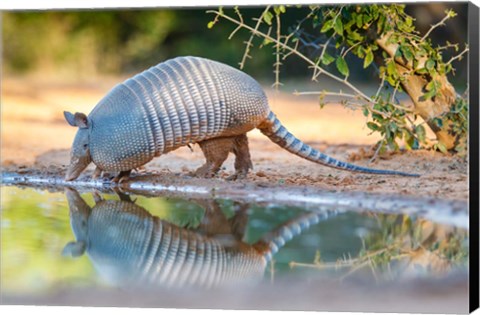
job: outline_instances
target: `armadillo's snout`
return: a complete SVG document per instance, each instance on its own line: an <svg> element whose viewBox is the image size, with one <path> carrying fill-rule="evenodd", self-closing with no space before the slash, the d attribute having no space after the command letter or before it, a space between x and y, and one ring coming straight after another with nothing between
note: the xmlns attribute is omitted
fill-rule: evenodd
<svg viewBox="0 0 480 315"><path fill-rule="evenodd" d="M72 155L70 164L67 170L67 172L65 178L66 181L71 181L77 178L85 169L91 162L91 160L90 156L86 156L78 157L73 156Z"/></svg>

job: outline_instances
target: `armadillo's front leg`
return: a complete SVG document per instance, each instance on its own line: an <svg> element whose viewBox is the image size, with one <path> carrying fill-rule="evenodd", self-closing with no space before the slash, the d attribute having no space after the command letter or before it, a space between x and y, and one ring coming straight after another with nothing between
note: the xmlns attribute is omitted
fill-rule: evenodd
<svg viewBox="0 0 480 315"><path fill-rule="evenodd" d="M227 158L229 153L233 150L234 141L235 137L227 137L223 138L216 138L198 142L204 154L206 159L206 163L195 171L194 175L198 177L210 178L216 175L223 163Z"/></svg>
<svg viewBox="0 0 480 315"><path fill-rule="evenodd" d="M94 180L100 177L103 177L104 180L109 180L110 174L106 172L97 166L92 176L93 181Z"/></svg>
<svg viewBox="0 0 480 315"><path fill-rule="evenodd" d="M229 180L234 180L241 179L245 178L249 170L254 168L253 167L248 146L248 140L246 134L242 134L242 135L235 137L233 149L233 153L234 153L236 157L234 165L235 167L235 174L227 178Z"/></svg>
<svg viewBox="0 0 480 315"><path fill-rule="evenodd" d="M95 169L95 170L92 176L92 179L96 179L100 176L102 175L103 170L97 166Z"/></svg>

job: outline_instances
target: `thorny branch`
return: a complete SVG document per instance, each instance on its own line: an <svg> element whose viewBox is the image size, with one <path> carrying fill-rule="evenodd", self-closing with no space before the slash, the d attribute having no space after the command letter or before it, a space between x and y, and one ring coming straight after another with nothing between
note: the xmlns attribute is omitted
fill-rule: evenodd
<svg viewBox="0 0 480 315"><path fill-rule="evenodd" d="M460 60L463 56L465 54L469 51L468 45L461 53L451 58L446 64L446 65L450 64L454 61L456 60Z"/></svg>
<svg viewBox="0 0 480 315"><path fill-rule="evenodd" d="M431 26L431 27L421 39L421 42L427 39L431 32L437 28L437 27L445 25L445 22L449 19L455 16L456 15L451 12L453 11L448 11L445 17L439 22Z"/></svg>
<svg viewBox="0 0 480 315"><path fill-rule="evenodd" d="M303 23L313 16L313 15L318 8L315 8L299 22L298 23L294 30L290 34L285 37L285 44L287 44L290 39L296 34L298 34Z"/></svg>
<svg viewBox="0 0 480 315"><path fill-rule="evenodd" d="M275 47L276 51L275 50L276 60L274 64L275 82L273 86L277 89L281 85L279 77L280 77L280 67L282 63L280 61L280 50L281 48L279 44L277 43ZM280 30L281 32L281 27L280 14L276 14L276 21L277 27L276 34L278 42L280 42L281 37Z"/></svg>
<svg viewBox="0 0 480 315"><path fill-rule="evenodd" d="M230 40L234 36L237 31L241 29L241 26L237 26L233 32L229 35L228 39ZM238 8L239 7L235 7L235 12L238 16L241 22L243 23L243 18Z"/></svg>
<svg viewBox="0 0 480 315"><path fill-rule="evenodd" d="M257 22L256 26L252 27L246 24L242 21L235 19L221 12L214 10L210 10L206 13L213 13L250 31L252 35L247 43L247 46L252 46L251 41L254 36L262 37L280 46L286 50L291 52L301 58L311 66L332 79L345 85L355 92L365 100L369 102L373 102L373 100L361 91L345 78L341 78L335 75L323 68L306 56L299 51L293 48L286 44L281 41L274 38L269 35L259 31L259 27L263 16L267 11L266 9ZM242 60L241 67L242 67L245 61L247 53ZM270 5L266 8L269 9Z"/></svg>
<svg viewBox="0 0 480 315"><path fill-rule="evenodd" d="M336 96L350 98L357 100L360 100L358 95L343 93L342 91L338 92L318 91L314 91L302 92L294 91L294 95L298 96L299 95L310 95L331 96ZM392 103L391 105L399 109L404 111L413 113L414 112L412 109L396 104ZM391 117L384 115L387 113L377 111L372 108L368 107L373 112L380 114L385 117L389 118ZM372 102L367 102L367 104L375 105L374 104L376 103Z"/></svg>
<svg viewBox="0 0 480 315"><path fill-rule="evenodd" d="M252 32L252 34L246 44L246 46L244 54L240 63L240 68L243 69L247 58L250 58L249 53L250 49L253 45L252 42L255 35L257 35L258 31L259 28L263 20L263 16L269 11L271 6L269 4L258 19L254 29L250 28ZM237 28L241 28L245 26L246 24L244 23L242 18L238 21L232 18L228 17L231 21L235 21L238 26ZM207 13L214 13L218 15L216 16L227 17L223 12L217 11L207 11ZM241 16L238 11L237 12L238 15Z"/></svg>
<svg viewBox="0 0 480 315"><path fill-rule="evenodd" d="M325 43L323 46L323 48L320 55L318 59L318 63L322 61L320 60L323 60L325 53L330 41L333 37L333 34ZM312 79L313 81L317 81L318 76L322 73L322 68L318 67L316 67L313 72ZM318 69L320 70L317 70Z"/></svg>

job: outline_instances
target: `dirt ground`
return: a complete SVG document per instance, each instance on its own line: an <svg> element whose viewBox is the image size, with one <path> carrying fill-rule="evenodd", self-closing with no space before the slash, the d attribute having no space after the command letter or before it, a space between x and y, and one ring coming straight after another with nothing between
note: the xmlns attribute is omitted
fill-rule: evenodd
<svg viewBox="0 0 480 315"><path fill-rule="evenodd" d="M373 162L368 161L372 146L378 139L377 135L369 135L369 131L365 126L365 118L360 111L350 111L339 105L327 105L320 111L316 97L295 96L267 89L271 107L289 131L310 145L333 157L372 168L397 170L422 174L419 178L373 175L347 172L317 165L293 155L277 146L259 132L254 130L249 134L250 148L254 169L244 181L267 185L273 183L288 186L307 186L329 191L357 191L381 193L394 193L424 197L436 197L444 199L468 200L468 163L461 159L426 150L411 151L383 156ZM45 83L38 80L7 79L2 81L1 152L2 170L24 173L44 173L62 175L69 161L69 150L76 131L65 122L63 116L63 110L89 113L95 105L115 83L123 80L117 78L87 84ZM203 165L204 159L199 147L194 145L193 151L185 147L155 159L145 166L147 172L163 175L184 175ZM233 172L233 156L230 156L217 179L204 179L229 185L225 178ZM84 174L91 175L93 168L92 164Z"/></svg>

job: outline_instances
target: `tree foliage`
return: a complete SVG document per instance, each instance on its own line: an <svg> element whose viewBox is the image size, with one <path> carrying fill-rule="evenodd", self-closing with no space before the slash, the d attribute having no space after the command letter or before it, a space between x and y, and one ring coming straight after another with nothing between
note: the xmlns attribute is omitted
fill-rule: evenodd
<svg viewBox="0 0 480 315"><path fill-rule="evenodd" d="M462 58L469 51L467 46L461 49L459 45L447 42L442 46L435 47L430 38L431 33L457 14L453 10L446 10L444 18L422 35L416 30L414 18L406 13L404 5L392 4L370 4L372 5L310 6L307 14L295 25L282 25L281 16L288 10L295 10L300 7L267 6L261 15L251 23L245 20L240 9L208 11L216 16L207 26L212 27L221 19L228 20L237 26L231 36L241 29L249 31L252 35L246 45L245 54L239 66L243 67L250 54L253 37L263 38L263 45L271 45L276 56L275 68L276 78L275 85L280 86L278 73L283 61L293 55L302 59L313 71L312 80L316 81L320 75L325 75L346 86L352 93L324 91L297 93L302 94L319 94L321 103L329 102L331 97L340 97L345 106L362 109L364 115L369 118L367 125L369 129L382 135L382 140L378 143L377 152L399 149L399 143L403 143L408 150L428 145L443 152L450 150L465 154L468 123L468 102L457 94L446 76L454 74L453 62ZM375 94L370 95L353 84L349 79L351 66L355 59L360 60L363 68L376 67L379 85ZM425 125L430 127L437 136L437 141L433 142L426 138ZM398 95L403 92L410 96L411 102L400 101ZM456 51L456 55L448 60L443 57L446 50ZM424 120L418 123L417 114Z"/></svg>

